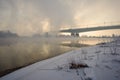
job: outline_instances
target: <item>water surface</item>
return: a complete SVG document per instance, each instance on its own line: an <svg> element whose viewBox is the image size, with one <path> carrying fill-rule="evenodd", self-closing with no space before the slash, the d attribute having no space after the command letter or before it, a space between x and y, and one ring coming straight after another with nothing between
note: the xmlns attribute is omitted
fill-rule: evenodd
<svg viewBox="0 0 120 80"><path fill-rule="evenodd" d="M55 38L0 38L0 72L6 72L6 70L9 70L14 69L28 65L33 63L39 61L53 57L64 53L78 48L83 47L90 45L94 45L101 42L109 41L112 39L90 38L68 38L70 37L66 38L67 37L61 38L57 37Z"/></svg>

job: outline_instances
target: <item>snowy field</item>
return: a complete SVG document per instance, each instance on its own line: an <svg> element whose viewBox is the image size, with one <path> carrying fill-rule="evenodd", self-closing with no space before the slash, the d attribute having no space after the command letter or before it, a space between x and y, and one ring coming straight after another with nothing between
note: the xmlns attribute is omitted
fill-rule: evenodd
<svg viewBox="0 0 120 80"><path fill-rule="evenodd" d="M18 70L0 78L0 80L120 80L120 40L115 41L110 43L97 45L96 46L86 47L76 50L69 52L53 58L41 61L26 67ZM85 64L89 67L80 67L73 69L70 68L72 62L76 64Z"/></svg>

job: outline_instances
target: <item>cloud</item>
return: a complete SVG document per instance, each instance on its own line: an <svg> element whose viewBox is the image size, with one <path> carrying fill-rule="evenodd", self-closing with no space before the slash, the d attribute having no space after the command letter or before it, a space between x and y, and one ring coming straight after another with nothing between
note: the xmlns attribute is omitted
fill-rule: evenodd
<svg viewBox="0 0 120 80"><path fill-rule="evenodd" d="M42 33L50 31L58 31L59 29L67 27L67 28L71 28L80 27L76 25L80 25L97 24L99 25L99 23L104 23L105 21L110 22L120 21L119 15L120 13L119 9L120 5L119 6L120 1L118 0L0 0L0 29L3 30L10 30L10 31L18 33L20 35L32 35L38 33L42 34ZM73 25L75 26L70 26Z"/></svg>
<svg viewBox="0 0 120 80"><path fill-rule="evenodd" d="M70 10L69 7L63 4L58 0L14 0L8 1L10 0L6 0L2 1L4 0L0 1L5 5L2 5L0 10L3 11L3 14L7 12L8 10L9 12L9 13L8 15L7 13L4 18L6 19L8 18L10 19L9 22L4 20L4 24L6 24L6 27L4 26L3 28L10 28L8 29L14 32L16 32L21 35L26 35L30 34L30 35L34 33L44 32L46 32L41 30L46 30L42 28L44 27L42 23L42 22L46 20L47 19L49 19L49 27L48 25L49 31L59 30L60 27L65 24L74 24L73 17L73 15ZM6 7L6 12L5 9L3 7ZM7 14L8 17L6 17Z"/></svg>
<svg viewBox="0 0 120 80"><path fill-rule="evenodd" d="M34 3L36 6L39 11L40 9L40 11L43 15L45 17L50 19L51 29L54 30L59 29L59 27L65 24L74 24L73 15L72 11L71 10L68 5L62 4L65 2L62 3L58 0L35 0Z"/></svg>

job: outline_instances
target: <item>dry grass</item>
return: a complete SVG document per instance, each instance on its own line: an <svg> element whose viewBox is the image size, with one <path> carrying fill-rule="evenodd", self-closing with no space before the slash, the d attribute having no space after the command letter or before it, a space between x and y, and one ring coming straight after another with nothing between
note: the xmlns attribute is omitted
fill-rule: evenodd
<svg viewBox="0 0 120 80"><path fill-rule="evenodd" d="M80 63L72 63L74 62L70 63L69 68L70 69L76 69L85 68L90 67L86 64Z"/></svg>

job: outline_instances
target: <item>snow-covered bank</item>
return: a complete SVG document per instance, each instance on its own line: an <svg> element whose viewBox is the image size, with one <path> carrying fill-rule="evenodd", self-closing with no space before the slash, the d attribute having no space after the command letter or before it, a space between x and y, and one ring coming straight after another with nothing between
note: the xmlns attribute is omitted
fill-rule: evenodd
<svg viewBox="0 0 120 80"><path fill-rule="evenodd" d="M42 61L41 61L29 66L16 71L1 78L0 79L1 80L120 80L120 46L119 47L120 43L118 40L116 45L116 42L105 44L103 45L105 46L100 46L100 45L83 48L78 50L72 51L56 57ZM71 61L75 61L75 63L84 63L88 65L90 67L86 68L74 69L69 69L69 64Z"/></svg>

